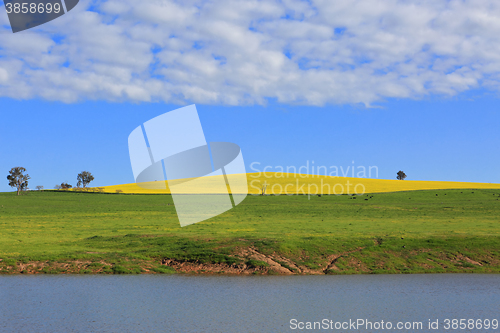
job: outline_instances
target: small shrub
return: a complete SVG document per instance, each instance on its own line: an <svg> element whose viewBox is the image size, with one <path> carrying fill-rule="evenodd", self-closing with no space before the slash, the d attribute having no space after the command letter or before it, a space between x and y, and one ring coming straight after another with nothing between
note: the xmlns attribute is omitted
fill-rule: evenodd
<svg viewBox="0 0 500 333"><path fill-rule="evenodd" d="M125 268L125 267L117 265L116 265L112 267L113 274L130 274L130 271Z"/></svg>
<svg viewBox="0 0 500 333"><path fill-rule="evenodd" d="M56 269L50 267L46 267L41 270L41 272L42 272L46 274L58 274L60 271Z"/></svg>
<svg viewBox="0 0 500 333"><path fill-rule="evenodd" d="M320 266L314 263L307 263L304 265L310 269L314 269L313 270L321 268L320 267Z"/></svg>
<svg viewBox="0 0 500 333"><path fill-rule="evenodd" d="M7 266L16 266L16 260L12 259L7 259L1 262L2 263Z"/></svg>
<svg viewBox="0 0 500 333"><path fill-rule="evenodd" d="M462 267L467 268L472 268L476 267L475 265L468 262L462 262L461 265L462 263Z"/></svg>
<svg viewBox="0 0 500 333"><path fill-rule="evenodd" d="M100 268L104 266L104 265L100 263L95 262L90 264L89 263L88 268Z"/></svg>
<svg viewBox="0 0 500 333"><path fill-rule="evenodd" d="M252 268L267 267L270 265L266 263L267 262L256 260L250 259L246 261L246 265Z"/></svg>
<svg viewBox="0 0 500 333"><path fill-rule="evenodd" d="M160 267L156 267L152 268L152 272L153 271L157 273L164 274L172 274L176 272L173 268L166 266L158 266Z"/></svg>

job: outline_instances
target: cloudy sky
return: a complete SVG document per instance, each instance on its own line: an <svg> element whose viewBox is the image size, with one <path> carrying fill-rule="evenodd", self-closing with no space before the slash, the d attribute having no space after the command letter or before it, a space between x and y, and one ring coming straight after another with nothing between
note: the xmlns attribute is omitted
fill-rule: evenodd
<svg viewBox="0 0 500 333"><path fill-rule="evenodd" d="M254 160L265 157L262 163L288 163L299 165L307 160L324 158L319 149L306 148L296 160L288 158L295 152L293 147L273 146L279 139L301 131L300 127L307 122L313 136L320 133L325 140L320 149L338 149L332 156L345 156L340 160L332 158L322 163L336 165L371 155L361 143L354 147L349 143L356 139L371 145L383 141L379 135L393 134L394 141L402 133L411 137L405 146L426 142L425 131L430 131L445 151L463 155L466 163L426 160L425 156L442 156L432 143L413 152L414 161L407 157L387 166L386 178L392 178L393 169L417 163L434 167L419 171L414 179L439 178L445 180L500 181L500 176L472 176L472 168L494 169L498 162L499 138L496 129L500 125L497 98L500 87L500 3L496 1L374 1L287 0L279 1L179 1L157 0L142 1L120 0L98 1L82 0L73 10L58 19L32 29L13 34L4 7L0 8L0 108L2 115L0 165L4 169L24 161L34 169L46 162L47 169L56 168L42 158L34 162L29 148L13 151L5 147L13 135L22 131L26 146L39 146L44 134L31 134L39 128L51 130L63 117L76 137L94 130L95 123L87 120L95 110L101 110L110 136L101 138L107 146L116 135L116 115L122 113L128 122L121 131L128 132L151 117L187 104L195 103L205 121L219 129L237 128L223 141L248 141L247 149ZM105 185L115 182L131 182L128 164L119 179L103 166L93 165L102 172ZM384 165L397 143L384 142L378 146L384 159L365 158L363 163ZM343 143L334 142L327 124L342 127ZM255 130L268 129L258 135L243 126L257 116ZM267 142L264 146L249 145L256 136ZM46 156L55 154L50 148L38 147ZM308 148L323 140L307 141L307 129L304 133ZM401 127L406 114L414 122ZM459 133L468 133L467 142L462 142ZM321 124L308 123L310 118L321 119ZM383 134L369 126L377 122ZM96 147L95 154L110 157ZM44 175L39 181L57 181ZM496 156L477 155L482 150ZM23 117L24 122L4 119ZM456 139L450 140L450 131L455 131ZM224 115L218 123L210 119ZM126 148L120 158L127 161ZM468 141L482 148L468 147ZM117 139L117 148L126 137ZM78 122L86 123L85 128L79 128ZM351 122L339 125L339 119ZM290 126L287 132L279 124ZM266 129L270 121L275 127ZM432 124L427 130L423 124ZM9 189L2 184L0 190Z"/></svg>
<svg viewBox="0 0 500 333"><path fill-rule="evenodd" d="M326 104L361 103L368 106L390 98L420 98L430 95L452 96L471 89L484 88L495 92L499 89L500 49L500 3L493 1L372 1L234 1L164 1L160 0L140 1L124 0L94 1L82 0L75 9L59 19L23 33L11 34L6 13L0 14L0 23L3 27L0 39L0 95L21 99L40 98L53 101L73 102L91 99L115 101L219 104L232 105L264 104L269 97L280 102L322 106Z"/></svg>

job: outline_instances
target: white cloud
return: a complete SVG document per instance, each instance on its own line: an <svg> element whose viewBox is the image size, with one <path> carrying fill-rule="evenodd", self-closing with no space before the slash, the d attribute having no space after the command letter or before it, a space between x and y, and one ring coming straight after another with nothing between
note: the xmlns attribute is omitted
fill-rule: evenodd
<svg viewBox="0 0 500 333"><path fill-rule="evenodd" d="M7 71L5 69L1 68L0 69L0 84L5 83L8 81L9 75Z"/></svg>
<svg viewBox="0 0 500 333"><path fill-rule="evenodd" d="M277 98L280 102L319 105L331 103L360 103L369 104L389 98L418 98L434 94L452 96L473 88L482 88L498 91L500 83L500 4L494 1L421 1L417 3L392 0L363 0L267 1L221 0L213 2L156 0L144 2L121 0L97 1L83 0L72 11L60 18L34 29L14 34L0 30L0 95L16 98L41 98L71 102L88 99L119 101L163 101L177 103L245 104L264 103L267 98Z"/></svg>

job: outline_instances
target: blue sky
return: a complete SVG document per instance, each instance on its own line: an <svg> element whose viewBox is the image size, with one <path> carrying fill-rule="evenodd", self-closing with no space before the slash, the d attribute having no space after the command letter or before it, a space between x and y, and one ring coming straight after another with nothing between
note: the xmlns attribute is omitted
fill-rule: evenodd
<svg viewBox="0 0 500 333"><path fill-rule="evenodd" d="M271 1L181 1L161 0L146 3L129 0L81 1L72 11L53 21L30 30L12 34L4 8L0 9L0 176L14 166L25 166L31 176L30 186L42 185L48 188L65 181L75 185L77 172L90 170L96 177L93 185L99 186L133 182L127 147L128 134L138 125L158 115L188 104L196 104L208 141L229 141L241 145L248 172L251 162L258 162L261 169L265 166L302 166L306 163L330 167L378 166L378 178L393 179L397 171L404 170L410 180L438 180L484 182L500 182L498 171L499 124L498 93L500 86L500 4L494 1L434 1L415 4L393 0L381 1ZM10 190L6 180L0 183L0 191Z"/></svg>
<svg viewBox="0 0 500 333"><path fill-rule="evenodd" d="M410 180L438 180L484 182L500 182L498 149L500 142L498 131L500 127L500 112L497 99L483 97L471 101L466 99L411 101L405 100L384 102L381 108L367 109L361 106L330 106L320 107L290 106L272 103L266 106L232 107L197 105L207 141L228 141L240 144L247 169L251 171L250 164L262 171L265 166L304 166L309 160L309 165L345 168L352 166L378 166L378 178L394 179L397 171L404 170ZM6 174L11 167L19 165L26 167L31 177L31 186L41 185L48 189L64 181L75 184L77 172L89 170L96 176L93 185L100 186L134 182L129 159L127 141L129 133L141 123L180 106L161 103L131 104L127 103L87 102L69 104L36 100L20 101L3 98L0 104L21 120L18 125L5 120L0 127L0 168ZM0 183L0 191L10 191L6 180Z"/></svg>

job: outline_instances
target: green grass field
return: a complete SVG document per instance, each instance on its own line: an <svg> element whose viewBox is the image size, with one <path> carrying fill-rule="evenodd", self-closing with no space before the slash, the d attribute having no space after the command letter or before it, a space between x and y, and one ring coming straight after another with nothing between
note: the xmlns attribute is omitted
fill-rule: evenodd
<svg viewBox="0 0 500 333"><path fill-rule="evenodd" d="M231 269L260 274L273 274L285 271L308 274L459 272L500 272L500 190L484 190L440 190L369 194L361 196L248 196L239 206L217 217L183 228L179 226L171 195L138 195L60 192L30 192L19 197L13 193L0 193L0 273L165 273L179 271L231 273ZM161 265L163 259L175 260L175 266ZM281 271L273 268L282 266Z"/></svg>

